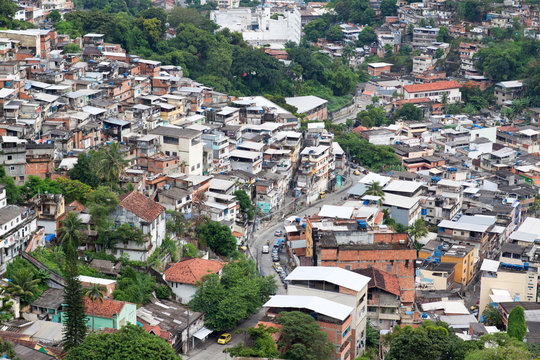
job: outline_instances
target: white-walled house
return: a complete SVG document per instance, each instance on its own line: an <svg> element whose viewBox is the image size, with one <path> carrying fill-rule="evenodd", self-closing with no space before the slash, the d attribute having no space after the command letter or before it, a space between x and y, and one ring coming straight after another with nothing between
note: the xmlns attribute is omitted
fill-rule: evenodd
<svg viewBox="0 0 540 360"><path fill-rule="evenodd" d="M126 223L133 227L140 229L147 239L143 244L138 244L134 241L129 241L122 243L118 243L112 251L114 256L128 255L130 260L141 261L146 261L148 258L161 244L166 235L166 230L165 207L136 191L119 196L120 203L118 207L112 214L115 225L119 226Z"/></svg>
<svg viewBox="0 0 540 360"><path fill-rule="evenodd" d="M462 101L461 100L461 94L460 90L461 86L457 81L454 80L450 81L438 81L431 83L416 84L410 85L405 85L403 88L404 99L407 100L423 98L427 98L435 102L443 102L443 95L446 94L446 101L450 104Z"/></svg>
<svg viewBox="0 0 540 360"><path fill-rule="evenodd" d="M175 263L165 271L163 277L174 293L178 300L185 304L191 300L197 289L196 284L206 275L213 273L217 274L221 276L222 269L226 264L225 262L214 260L209 260L197 258L192 258Z"/></svg>

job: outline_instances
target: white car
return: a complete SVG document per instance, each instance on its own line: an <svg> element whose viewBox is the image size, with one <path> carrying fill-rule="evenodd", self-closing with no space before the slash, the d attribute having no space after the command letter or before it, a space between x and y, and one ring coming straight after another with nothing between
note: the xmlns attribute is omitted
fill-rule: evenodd
<svg viewBox="0 0 540 360"><path fill-rule="evenodd" d="M268 245L264 245L262 248L262 253L265 254L269 253L269 247Z"/></svg>

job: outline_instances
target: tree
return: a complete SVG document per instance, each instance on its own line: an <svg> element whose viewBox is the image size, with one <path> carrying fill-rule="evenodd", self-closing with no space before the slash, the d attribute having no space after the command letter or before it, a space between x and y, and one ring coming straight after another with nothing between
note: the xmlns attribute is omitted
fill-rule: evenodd
<svg viewBox="0 0 540 360"><path fill-rule="evenodd" d="M426 226L425 222L420 218L414 222L412 226L409 227L408 231L408 235L413 239L415 246L418 250L422 247L421 246L418 242L418 239L422 238L428 234L428 229Z"/></svg>
<svg viewBox="0 0 540 360"><path fill-rule="evenodd" d="M448 28L444 27L446 26L442 26L439 28L439 32L437 37L437 41L440 42L448 42L452 39L451 38Z"/></svg>
<svg viewBox="0 0 540 360"><path fill-rule="evenodd" d="M298 360L310 359L315 360L325 360L331 358L333 346L328 342L327 335L322 331L317 323L312 316L298 311L282 312L277 319L278 323L282 325L280 342L278 346L285 359Z"/></svg>
<svg viewBox="0 0 540 360"><path fill-rule="evenodd" d="M198 238L206 243L213 251L222 256L229 257L235 253L237 248L236 239L232 234L230 229L227 225L222 225L218 222L212 221L206 221L196 230Z"/></svg>
<svg viewBox="0 0 540 360"><path fill-rule="evenodd" d="M356 119L362 126L370 128L379 126L386 125L389 121L383 108L379 107L374 107L376 106L369 104L371 105L367 105L366 110L363 110L357 114Z"/></svg>
<svg viewBox="0 0 540 360"><path fill-rule="evenodd" d="M63 335L63 346L65 351L68 351L79 346L85 338L87 330L86 323L85 307L83 297L85 295L78 277L77 261L78 262L77 248L82 237L82 233L80 232L81 222L76 213L70 212L62 222L62 226L60 230L60 238L64 248L65 258L65 263L64 276L66 283L64 290L65 316L65 321Z"/></svg>
<svg viewBox="0 0 540 360"><path fill-rule="evenodd" d="M95 301L97 300L103 303L104 296L103 293L104 290L102 286L96 284L92 284L89 288L85 290L86 296L89 298L92 303L92 330L95 330L94 321L94 315Z"/></svg>
<svg viewBox="0 0 540 360"><path fill-rule="evenodd" d="M338 25L334 25L330 27L329 27L325 34L326 39L331 42L340 41L343 39L343 33L341 27Z"/></svg>
<svg viewBox="0 0 540 360"><path fill-rule="evenodd" d="M527 350L527 345L521 341L511 337L507 333L501 332L483 335L476 343L476 349L472 348L465 357L465 360L531 360L536 358L535 355Z"/></svg>
<svg viewBox="0 0 540 360"><path fill-rule="evenodd" d="M58 10L53 10L46 16L47 20L52 22L55 23L61 20L63 18Z"/></svg>
<svg viewBox="0 0 540 360"><path fill-rule="evenodd" d="M121 175L124 173L127 163L122 152L120 147L120 143L114 142L103 151L98 154L100 154L98 162L97 172L109 183L112 189L114 183L116 183Z"/></svg>
<svg viewBox="0 0 540 360"><path fill-rule="evenodd" d="M237 326L238 322L256 313L260 306L267 300L269 296L278 290L273 276L259 277L254 261L242 259L225 265L223 269L221 278L216 274L210 274L203 277L202 281L197 284L197 290L189 304L195 311L205 312L205 326L215 330L229 330Z"/></svg>
<svg viewBox="0 0 540 360"><path fill-rule="evenodd" d="M12 177L8 176L6 173L4 166L0 166L0 184L5 185L6 195L8 204L14 204L20 201L20 196L19 191ZM11 1L12 0L6 0Z"/></svg>
<svg viewBox="0 0 540 360"><path fill-rule="evenodd" d="M229 348L223 351L234 357L248 357L271 358L278 358L280 354L272 336L273 333L277 332L277 329L272 327L266 327L260 323L256 328L252 327L245 330L250 336L249 342L251 346L243 346L241 343L234 347Z"/></svg>
<svg viewBox="0 0 540 360"><path fill-rule="evenodd" d="M18 5L14 2L10 0L0 0L0 18L12 19L15 14L16 9Z"/></svg>
<svg viewBox="0 0 540 360"><path fill-rule="evenodd" d="M29 268L19 268L14 272L11 275L10 281L6 288L7 292L14 296L20 297L21 302L25 305L30 304L36 297L36 295L39 290L38 286L41 280L34 277L34 272Z"/></svg>
<svg viewBox="0 0 540 360"><path fill-rule="evenodd" d="M68 172L68 176L74 180L78 180L94 188L95 188L101 184L101 180L95 170L97 166L96 161L98 152L91 150L88 154L82 153L77 158L77 162L72 169Z"/></svg>
<svg viewBox="0 0 540 360"><path fill-rule="evenodd" d="M131 267L124 267L121 271L121 275L118 280L118 284L113 294L114 299L118 300L131 302L137 304L144 304L150 301L156 285L154 278L148 275L136 271Z"/></svg>
<svg viewBox="0 0 540 360"><path fill-rule="evenodd" d="M379 182L375 181L368 185L367 189L364 195L368 195L377 196L381 198L381 200L384 200L385 194L382 187Z"/></svg>
<svg viewBox="0 0 540 360"><path fill-rule="evenodd" d="M382 0L380 4L380 10L381 16L385 17L386 16L393 16L397 14L397 11L396 0Z"/></svg>
<svg viewBox="0 0 540 360"><path fill-rule="evenodd" d="M241 211L247 214L248 220L252 220L254 216L253 206L252 201L248 194L243 190L237 190L234 194L240 206Z"/></svg>
<svg viewBox="0 0 540 360"><path fill-rule="evenodd" d="M402 119L406 121L418 121L423 120L423 113L421 109L413 104L409 103L405 103L407 104L402 105L402 107L397 110L394 115L394 118L398 119Z"/></svg>
<svg viewBox="0 0 540 360"><path fill-rule="evenodd" d="M158 299L168 299L170 298L172 294L171 290L168 286L164 285L161 285L156 288L155 292Z"/></svg>
<svg viewBox="0 0 540 360"><path fill-rule="evenodd" d="M518 340L522 342L527 332L527 328L524 315L524 307L518 306L511 310L508 317L508 321L507 332L509 336Z"/></svg>
<svg viewBox="0 0 540 360"><path fill-rule="evenodd" d="M69 360L84 360L88 359L99 360L117 359L130 360L146 359L165 360L181 360L181 357L176 355L174 349L164 340L157 336L148 333L141 327L131 324L122 327L119 331L112 333L97 333L89 336L77 347L70 349L64 359Z"/></svg>
<svg viewBox="0 0 540 360"><path fill-rule="evenodd" d="M463 358L467 352L478 348L474 342L465 342L456 335L453 329L448 327L447 323L439 322L425 321L417 329L410 326L401 327L397 326L393 329L393 332L386 335L384 341L389 350L385 355L385 359L392 360L440 359L447 359L446 360Z"/></svg>
<svg viewBox="0 0 540 360"><path fill-rule="evenodd" d="M482 314L482 321L485 325L490 326L496 326L499 330L503 330L504 326L498 310L490 304L484 309L484 310Z"/></svg>
<svg viewBox="0 0 540 360"><path fill-rule="evenodd" d="M1 286L0 289L0 298L1 302L0 309L0 324L6 321L8 321L13 317L13 313L12 311L14 303L11 299L11 297L7 292L7 286Z"/></svg>
<svg viewBox="0 0 540 360"><path fill-rule="evenodd" d="M359 46L371 45L372 43L377 41L377 36L375 32L373 27L369 26L367 26L359 33L357 42L355 43Z"/></svg>
<svg viewBox="0 0 540 360"><path fill-rule="evenodd" d="M64 47L62 53L66 54L73 53L79 53L81 52L81 48L76 44L74 43L70 43L65 46Z"/></svg>

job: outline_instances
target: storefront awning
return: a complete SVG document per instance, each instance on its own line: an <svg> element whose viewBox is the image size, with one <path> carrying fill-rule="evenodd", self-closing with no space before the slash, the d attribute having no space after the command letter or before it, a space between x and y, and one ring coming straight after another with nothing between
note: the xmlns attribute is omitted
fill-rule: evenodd
<svg viewBox="0 0 540 360"><path fill-rule="evenodd" d="M202 328L193 334L193 336L200 340L204 340L207 336L213 332L213 331L205 327L202 327Z"/></svg>

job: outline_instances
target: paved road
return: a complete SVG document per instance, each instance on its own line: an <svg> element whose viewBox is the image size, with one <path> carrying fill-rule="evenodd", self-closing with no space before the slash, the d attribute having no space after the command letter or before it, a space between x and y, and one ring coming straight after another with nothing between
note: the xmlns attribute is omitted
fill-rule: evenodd
<svg viewBox="0 0 540 360"><path fill-rule="evenodd" d="M352 113L347 114L340 116L338 116L332 119L332 123L336 124L345 123L347 119L356 119L357 114L366 108L367 105L372 104L371 101L363 100L359 98L361 97L357 97L356 96L355 101L356 106Z"/></svg>
<svg viewBox="0 0 540 360"><path fill-rule="evenodd" d="M287 294L283 285L272 266L273 263L270 254L262 254L261 251L267 240L270 240L270 247L277 242L278 237L274 237L275 230L284 230L283 219L280 218L261 225L252 238L250 246L253 255L258 257L261 269L266 275L275 273L278 286L277 294ZM226 354L222 352L225 348L234 346L244 340L243 335L232 333L232 339L230 343L225 346L217 344L217 337L221 334L212 334L203 346L192 351L187 355L183 355L183 359L194 360L213 360L232 359ZM308 215L312 215L319 211L320 207L325 204L334 204L343 199L345 193L351 186L357 182L358 178L351 173L351 176L341 189L335 192L327 194L325 198L317 201L312 204L307 208L299 209L295 215L302 217ZM264 309L261 309L258 313L253 316L242 323L238 328L254 327L260 319L264 316Z"/></svg>

